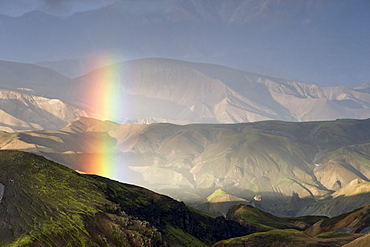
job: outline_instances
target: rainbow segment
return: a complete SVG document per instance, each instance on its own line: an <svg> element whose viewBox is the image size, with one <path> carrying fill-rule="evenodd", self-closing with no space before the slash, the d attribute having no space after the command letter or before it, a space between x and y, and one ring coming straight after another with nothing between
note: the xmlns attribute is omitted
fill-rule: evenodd
<svg viewBox="0 0 370 247"><path fill-rule="evenodd" d="M106 58L96 64L111 64L110 66L106 66L99 69L94 72L94 77L89 83L88 87L85 91L85 99L95 110L103 115L104 120L119 121L123 111L124 104L123 100L123 96L121 88L121 73L123 73L122 69L118 64L118 60L111 58Z"/></svg>
<svg viewBox="0 0 370 247"><path fill-rule="evenodd" d="M103 67L97 70L92 73L93 77L90 77L88 82L85 86L84 91L85 92L84 101L93 108L95 112L99 112L101 116L102 120L121 121L121 117L124 111L124 101L121 83L122 83L121 77L122 69L115 59L107 58L103 61L100 61L100 64L114 64L112 65ZM81 154L81 158L79 161L81 168L79 169L85 173L98 175L119 180L125 180L123 179L129 175L123 174L124 172L122 168L125 165L120 161L118 153L120 153L115 149L116 139L107 132L109 128L103 126L105 125L109 125L109 122L105 122L95 130L93 134L87 134L84 141L88 150L85 150L85 154Z"/></svg>

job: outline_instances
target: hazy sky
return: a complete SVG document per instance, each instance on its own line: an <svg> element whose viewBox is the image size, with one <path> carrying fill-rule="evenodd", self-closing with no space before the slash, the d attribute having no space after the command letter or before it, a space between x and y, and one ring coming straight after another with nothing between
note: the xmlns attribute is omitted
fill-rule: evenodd
<svg viewBox="0 0 370 247"><path fill-rule="evenodd" d="M357 85L370 80L370 0L137 0L0 0L0 40L0 59L4 60L35 63L42 61L55 61L91 58L100 53L113 54L125 60L149 57L163 57L198 62L213 63L262 74L311 83L327 85ZM25 14L37 10L53 16L46 16L41 13ZM90 10L90 13L76 13Z"/></svg>
<svg viewBox="0 0 370 247"><path fill-rule="evenodd" d="M56 15L68 15L72 14L76 12L81 12L89 10L97 9L101 7L105 6L115 1L116 0L0 0L0 14L12 16L19 16L29 12L37 10L42 11L49 14Z"/></svg>

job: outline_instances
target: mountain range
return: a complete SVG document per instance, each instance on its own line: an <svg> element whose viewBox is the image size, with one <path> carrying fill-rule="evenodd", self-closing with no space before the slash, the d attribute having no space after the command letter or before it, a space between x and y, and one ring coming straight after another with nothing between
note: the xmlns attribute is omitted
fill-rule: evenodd
<svg viewBox="0 0 370 247"><path fill-rule="evenodd" d="M241 198L246 201L251 201L258 194L261 198L260 207L277 215L286 215L295 216L311 214L334 216L367 204L369 196L369 147L370 125L369 120L345 120L299 123L276 121L267 121L252 123L175 125L166 123L146 124L119 124L112 122L86 118L81 118L58 131L42 131L7 133L1 134L1 149L20 150L41 154L50 159L81 172L95 173L107 176L96 168L92 170L90 162L106 157L111 157L106 169L113 171L112 178L140 185L185 201L203 208L202 202L217 189L222 189L233 196L227 196L223 202L234 201L226 198ZM218 213L225 213L225 207L215 207L224 208Z"/></svg>
<svg viewBox="0 0 370 247"><path fill-rule="evenodd" d="M240 1L236 0L224 0L215 2L210 0L142 1L125 0L113 2L109 5L94 10L77 12L70 15L58 16L50 12L39 10L27 12L20 16L0 15L0 29L2 45L0 51L2 60L37 63L56 69L63 74L73 77L81 76L94 66L94 61L116 56L120 60L131 60L146 57L160 57L225 65L231 67L262 74L329 86L344 85L351 87L367 81L370 77L367 45L370 41L370 35L366 23L370 22L368 14L369 4L367 0L352 1L338 0L334 2L317 0L311 1L299 0L295 1L257 0ZM59 6L51 4L47 7Z"/></svg>
<svg viewBox="0 0 370 247"><path fill-rule="evenodd" d="M247 243L251 246L339 246L346 244L350 246L358 246L367 242L369 229L369 205L357 209L342 215L332 218L321 216L310 216L295 218L279 218L248 205L241 204L231 207L226 218L222 216L217 217L203 213L168 197L137 186L122 183L94 175L83 175L38 155L17 151L0 151L0 158L0 236L0 245L5 246L170 246L240 246Z"/></svg>
<svg viewBox="0 0 370 247"><path fill-rule="evenodd" d="M370 118L370 96L369 85L365 83L353 89L345 87L322 87L250 73L217 65L194 63L176 60L152 58L113 64L93 71L81 77L70 79L52 70L35 65L2 61L0 64L1 76L2 113L3 117L2 130L7 131L45 129L59 129L80 115L101 119L108 119L121 123L143 123L166 122L179 124L200 123L227 123L250 122L265 120L304 121L333 120L344 118ZM108 85L114 85L115 89L108 93L101 89ZM97 91L106 94L98 96ZM101 98L110 99L103 102ZM111 116L107 115L112 110Z"/></svg>

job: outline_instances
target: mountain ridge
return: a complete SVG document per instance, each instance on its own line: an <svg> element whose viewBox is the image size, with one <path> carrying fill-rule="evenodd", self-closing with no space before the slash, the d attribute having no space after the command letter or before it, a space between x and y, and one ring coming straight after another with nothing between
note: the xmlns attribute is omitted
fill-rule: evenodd
<svg viewBox="0 0 370 247"><path fill-rule="evenodd" d="M115 83L120 83L120 89L122 97L136 104L133 109L126 109L124 117L128 119L153 118L165 119L170 117L169 121L200 122L210 123L215 122L225 123L250 122L265 120L305 121L322 120L332 120L342 118L367 118L370 114L370 97L368 93L354 89L343 87L322 88L318 86L264 76L216 65L186 62L178 60L150 58L120 63L96 70L75 80L70 92L75 94L74 98L89 104L81 95L83 88L91 88L98 87L98 82L93 82L96 77L105 70L115 74ZM144 116L148 112L152 112L152 116ZM165 112L161 112L163 108L167 108ZM152 109L152 105L159 105ZM143 108L144 104L148 108Z"/></svg>
<svg viewBox="0 0 370 247"><path fill-rule="evenodd" d="M81 118L59 131L40 131L16 133L3 133L0 137L3 144L0 149L17 149L41 154L50 159L79 171L86 172L89 168L85 162L88 157L95 159L107 155L114 158L111 169L120 169L114 175L116 179L142 185L156 191L194 204L198 204L218 189L222 189L234 196L250 201L257 195L262 196L261 207L278 215L298 215L319 212L324 215L332 216L343 213L344 207L348 210L365 204L369 194L364 194L363 199L354 201L347 197L342 197L352 188L344 189L357 179L366 183L370 181L369 158L366 154L370 133L369 120L345 120L300 123L294 122L273 121L233 124L208 124L178 125L166 123L145 124L141 125L123 124L86 118ZM341 203L343 207L332 207L333 203ZM109 141L109 152L105 148Z"/></svg>
<svg viewBox="0 0 370 247"><path fill-rule="evenodd" d="M101 246L120 246L124 245L137 246L208 246L216 241L237 235L247 234L246 229L233 222L220 217L218 218L207 216L189 208L183 203L153 192L146 189L96 176L81 175L64 166L55 163L40 156L28 153L16 151L0 151L0 180L3 190L1 197L0 214L2 220L0 224L0 244L6 246L40 245Z"/></svg>
<svg viewBox="0 0 370 247"><path fill-rule="evenodd" d="M12 91L32 97L40 96L52 101L59 100L72 112L64 114L72 116L86 116L101 119L108 119L121 123L141 123L168 122L178 124L203 123L225 123L252 122L266 120L305 121L331 120L345 118L365 118L370 117L370 93L363 89L352 89L344 87L325 88L307 84L255 74L218 65L188 62L179 60L151 58L117 63L97 69L83 76L71 80L51 70L34 65L0 62L0 70L8 71L2 75L1 84L3 90ZM65 123L72 121L71 117L62 116L56 109L50 113L59 119L50 119L50 126L42 126L35 129L60 129L60 123L53 123L57 121ZM115 91L104 91L108 78L110 85L115 87ZM14 110L8 114L22 120L22 115ZM34 111L31 106L22 103L22 107ZM32 71L31 75L27 78L26 71ZM16 124L10 129L17 130ZM19 130L26 130L21 125ZM105 95L96 96L98 92ZM3 112L8 110L2 106ZM39 100L34 100L37 106ZM24 71L18 75L19 70Z"/></svg>

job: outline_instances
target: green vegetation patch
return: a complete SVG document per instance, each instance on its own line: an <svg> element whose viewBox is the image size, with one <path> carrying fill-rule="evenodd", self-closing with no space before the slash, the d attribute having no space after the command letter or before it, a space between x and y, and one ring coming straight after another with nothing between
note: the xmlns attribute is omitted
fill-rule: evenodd
<svg viewBox="0 0 370 247"><path fill-rule="evenodd" d="M352 233L336 232L324 232L326 233L322 233L318 235L317 234L317 238L327 239L334 238L342 238L347 237L353 235Z"/></svg>
<svg viewBox="0 0 370 247"><path fill-rule="evenodd" d="M178 228L170 224L167 224L166 227L165 231L164 231L170 244L177 245L181 244L181 246L194 247L204 247L209 246L193 236Z"/></svg>
<svg viewBox="0 0 370 247"><path fill-rule="evenodd" d="M69 239L85 247L85 238L88 234L84 224L84 218L92 216L101 211L102 206L108 202L103 195L98 189L96 183L90 179L85 178L67 167L62 166L37 155L15 151L2 151L0 154L0 182L5 185L5 193L2 202L4 213L6 217L5 221L14 229L12 235L0 240L0 244L7 244L17 246L36 241L46 244L46 246L56 246L52 239L53 235L65 236L66 241Z"/></svg>
<svg viewBox="0 0 370 247"><path fill-rule="evenodd" d="M284 218L280 218L265 212L253 207L248 207L248 211L244 211L241 215L241 219L247 222L255 224L265 228L265 230L282 229L299 229L299 228L292 224L290 220Z"/></svg>
<svg viewBox="0 0 370 247"><path fill-rule="evenodd" d="M293 246L298 243L301 243L304 237L303 233L296 230L288 229L290 230L272 230L267 232L263 232L255 233L242 237L225 240L221 241L216 244L222 246L223 244L233 246L231 245L242 246L258 247L262 246L266 247L283 246Z"/></svg>
<svg viewBox="0 0 370 247"><path fill-rule="evenodd" d="M228 193L221 189L217 189L216 191L209 196L208 195L207 200L208 202L212 202L216 199L220 197L223 197L229 195Z"/></svg>
<svg viewBox="0 0 370 247"><path fill-rule="evenodd" d="M351 211L334 217L330 218L324 219L320 226L322 227L331 226L332 226L339 222L345 218L349 215L362 209L360 208L358 208Z"/></svg>

